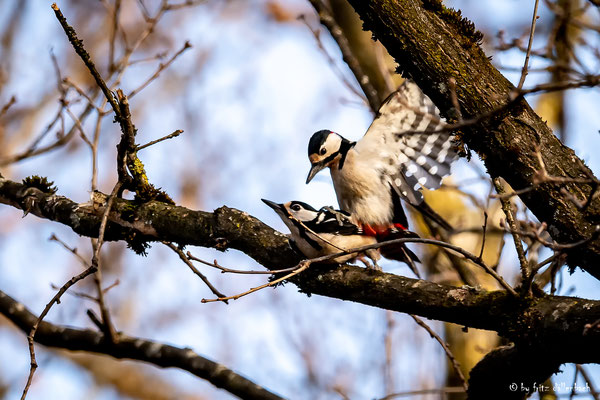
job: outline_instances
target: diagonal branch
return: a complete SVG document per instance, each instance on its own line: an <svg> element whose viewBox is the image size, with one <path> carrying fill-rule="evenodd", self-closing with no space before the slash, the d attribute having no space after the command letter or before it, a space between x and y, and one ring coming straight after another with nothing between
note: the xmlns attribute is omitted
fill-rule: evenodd
<svg viewBox="0 0 600 400"><path fill-rule="evenodd" d="M472 119L508 104L515 98L515 88L491 63L479 46L482 35L474 29L473 24L455 11L447 8L438 0L411 0L401 1L377 0L371 1L349 0L364 22L364 27L373 32L399 64L404 75L413 79L434 102L445 116L451 116L453 107L451 94L448 85L452 78L456 83L456 96L465 119ZM543 160L549 173L554 176L571 178L590 177L592 173L570 148L564 146L524 100L519 100L490 119L481 120L480 125L462 130L458 139L481 156L491 176L501 176L516 190L536 186L531 191L521 194L521 198L539 220L547 223L553 239L562 242L574 242L590 236L600 222L600 198L593 199L587 209L579 209L575 203L561 193L561 187L547 184L535 186L533 179L540 167L535 155L535 147L541 148ZM596 278L600 278L600 238L567 253L569 265L582 267ZM563 187L575 198L585 200L593 194L593 187L588 183L570 182Z"/></svg>
<svg viewBox="0 0 600 400"><path fill-rule="evenodd" d="M600 362L600 348L596 344L600 337L600 331L594 321L600 320L600 301L557 296L547 296L533 299L516 297L506 291L487 291L469 287L452 287L352 266L335 267L315 266L290 279L302 292L326 296L481 329L493 330L519 344L533 346L556 346L556 352L551 355L562 362ZM301 261L301 257L290 248L286 237L248 214L228 207L222 207L212 212L195 211L155 201L139 204L133 201L115 198L105 233L105 240L125 240L133 234L150 241L164 240L185 245L196 245L224 250L232 248L242 251L270 270L291 267ZM26 208L32 214L68 225L77 233L92 237L97 234L104 205L76 204L69 199L4 179L0 177L0 202L22 209Z"/></svg>
<svg viewBox="0 0 600 400"><path fill-rule="evenodd" d="M119 359L130 359L148 362L162 368L173 367L185 370L243 399L270 400L282 400L282 398L222 365L199 355L189 348L180 348L144 339L122 335L117 343L113 343L100 332L87 329L79 329L62 326L43 321L39 326L36 336L35 341L46 346L60 348L75 351L85 351L109 355ZM22 304L0 291L0 313L13 322L19 329L25 333L29 332L38 318L33 314Z"/></svg>

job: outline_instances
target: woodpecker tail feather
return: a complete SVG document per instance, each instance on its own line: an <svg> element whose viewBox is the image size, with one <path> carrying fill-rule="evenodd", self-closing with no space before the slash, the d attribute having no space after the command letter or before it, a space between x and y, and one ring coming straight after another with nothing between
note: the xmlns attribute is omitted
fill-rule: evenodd
<svg viewBox="0 0 600 400"><path fill-rule="evenodd" d="M424 201L421 204L417 205L410 204L426 218L432 221L438 225L445 230L449 232L453 231L453 227L441 216L436 212Z"/></svg>

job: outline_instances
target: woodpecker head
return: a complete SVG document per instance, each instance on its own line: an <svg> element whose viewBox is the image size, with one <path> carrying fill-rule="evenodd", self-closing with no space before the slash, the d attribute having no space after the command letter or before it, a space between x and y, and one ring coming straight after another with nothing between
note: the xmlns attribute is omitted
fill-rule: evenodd
<svg viewBox="0 0 600 400"><path fill-rule="evenodd" d="M351 148L346 145L351 143L336 133L326 130L322 130L313 134L309 142L308 149L308 155L311 166L306 182L309 183L318 172L326 167L331 166L334 162L339 161L342 156L345 156L345 151L342 155L342 150Z"/></svg>
<svg viewBox="0 0 600 400"><path fill-rule="evenodd" d="M262 201L274 210L288 227L291 230L295 225L292 217L303 222L313 221L318 215L318 211L311 206L303 202L297 201L292 201L282 204L271 201L270 200L262 199Z"/></svg>

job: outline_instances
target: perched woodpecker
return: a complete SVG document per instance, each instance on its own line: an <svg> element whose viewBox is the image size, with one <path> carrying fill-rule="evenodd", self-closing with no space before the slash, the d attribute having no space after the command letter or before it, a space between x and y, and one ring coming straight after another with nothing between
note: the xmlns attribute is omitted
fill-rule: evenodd
<svg viewBox="0 0 600 400"><path fill-rule="evenodd" d="M303 202L295 201L279 204L262 198L262 201L274 210L290 230L292 243L308 258L313 258L337 253L355 248L374 244L378 242L377 238L371 235L365 235L349 214L343 211L335 210L330 207L324 207L318 210ZM358 259L368 266L379 269L377 262L381 257L378 249L370 249L360 253L353 253L337 257L331 260L330 263L344 263ZM388 258L404 261L415 271L414 262L419 261L416 255L404 245L394 246L388 253L394 255ZM372 261L373 265L369 264L367 257ZM410 233L404 236L410 236L416 234Z"/></svg>
<svg viewBox="0 0 600 400"><path fill-rule="evenodd" d="M349 214L328 207L324 207L318 210L303 202L297 201L291 201L283 204L279 204L262 198L263 202L273 209L289 229L292 243L308 258L314 258L337 253L359 247L377 243L376 237L361 235L359 228L350 218ZM337 257L329 261L329 263L340 263L351 262L357 259L361 260L365 265L370 266L365 256L371 260L376 268L380 255L378 249L370 249L361 254L353 253Z"/></svg>
<svg viewBox="0 0 600 400"><path fill-rule="evenodd" d="M450 165L458 157L452 145L450 132L424 133L418 132L440 130L445 124L432 101L413 83L407 80L391 95L385 100L373 122L362 139L354 143L333 132L324 130L314 133L309 142L308 151L311 167L306 184L322 169L329 167L340 208L352 214L365 233L380 236L396 229L405 230L408 226L408 222L400 201L404 200L446 230L451 230L449 224L425 203L419 188L436 189L441 186L442 178L450 173Z"/></svg>

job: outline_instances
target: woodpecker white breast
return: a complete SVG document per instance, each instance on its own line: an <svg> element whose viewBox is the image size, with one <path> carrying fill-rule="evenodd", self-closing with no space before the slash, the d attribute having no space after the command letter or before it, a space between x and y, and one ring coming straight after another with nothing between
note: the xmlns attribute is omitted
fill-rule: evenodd
<svg viewBox="0 0 600 400"><path fill-rule="evenodd" d="M399 197L426 213L432 213L432 219L448 229L448 225L424 203L420 188L436 189L440 187L443 177L450 173L450 164L458 157L451 143L450 132L426 133L422 132L438 130L445 125L433 103L413 82L405 81L382 105L377 116L362 139L352 143L336 133L325 130L316 132L309 141L308 152L311 168L307 180L307 184L322 168L329 167L340 208L351 213L361 226L388 227L397 224L408 227Z"/></svg>
<svg viewBox="0 0 600 400"><path fill-rule="evenodd" d="M268 200L261 200L273 209L289 229L291 233L291 240L300 251L308 258L313 258L338 253L360 247L377 243L376 238L361 234L360 228L354 223L350 215L344 212L327 207L317 210L305 203L298 201L291 201L283 204L279 204ZM364 256L372 260L375 266L380 257L379 250L371 249L361 253L352 253L331 259L328 263L344 263L358 259L369 265Z"/></svg>

